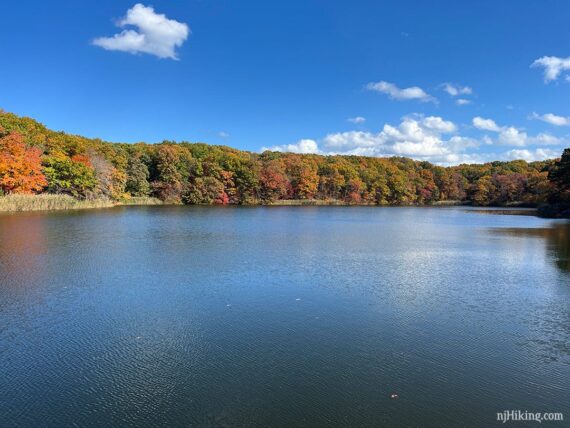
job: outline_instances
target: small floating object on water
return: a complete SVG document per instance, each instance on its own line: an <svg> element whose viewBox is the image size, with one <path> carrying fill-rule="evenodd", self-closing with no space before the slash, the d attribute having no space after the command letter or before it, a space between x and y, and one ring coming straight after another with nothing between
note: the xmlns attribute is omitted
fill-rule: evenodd
<svg viewBox="0 0 570 428"><path fill-rule="evenodd" d="M394 392L394 394L393 392L390 396L391 399L398 399L399 397L399 395L398 394Z"/></svg>
<svg viewBox="0 0 570 428"><path fill-rule="evenodd" d="M231 308L232 305L231 304L227 304L226 307Z"/></svg>
<svg viewBox="0 0 570 428"><path fill-rule="evenodd" d="M142 338L141 336L137 336L136 339L139 340Z"/></svg>
<svg viewBox="0 0 570 428"><path fill-rule="evenodd" d="M296 301L300 301L302 299L300 298L296 298Z"/></svg>

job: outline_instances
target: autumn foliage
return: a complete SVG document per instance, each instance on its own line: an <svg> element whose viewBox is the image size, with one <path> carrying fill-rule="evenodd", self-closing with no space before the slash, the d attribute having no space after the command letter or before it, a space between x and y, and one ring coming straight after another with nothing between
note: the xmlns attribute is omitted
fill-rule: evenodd
<svg viewBox="0 0 570 428"><path fill-rule="evenodd" d="M47 184L46 178L42 171L41 158L42 151L37 148L27 146L21 134L14 132L5 134L0 128L0 188L4 194L9 194L14 193L27 194L41 191Z"/></svg>
<svg viewBox="0 0 570 428"><path fill-rule="evenodd" d="M52 131L32 119L0 112L0 126L8 131L0 133L0 187L3 193L24 193L39 192L70 195L78 199L95 199L122 200L134 197L156 197L168 203L203 204L269 204L281 201L299 200L303 203L315 200L334 203L368 205L417 205L443 203L448 201L486 205L522 204L532 206L568 193L568 151L558 163L553 160L528 163L522 160L445 167L401 157L377 158L358 156L328 156L272 152L254 153L200 143L177 143L166 141L159 144L118 144Z"/></svg>

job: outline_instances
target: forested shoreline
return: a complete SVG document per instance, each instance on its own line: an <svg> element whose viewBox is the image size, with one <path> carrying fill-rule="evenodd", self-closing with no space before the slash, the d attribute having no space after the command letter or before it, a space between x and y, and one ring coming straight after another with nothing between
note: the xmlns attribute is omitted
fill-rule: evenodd
<svg viewBox="0 0 570 428"><path fill-rule="evenodd" d="M294 201L362 205L424 205L454 202L485 206L500 206L513 205L538 206L547 202L565 205L569 201L568 162L570 151L566 150L562 161L549 160L529 163L522 160L445 167L401 157L377 158L358 156L329 156L272 152L256 153L237 150L229 147L196 143L166 141L155 144L137 143L133 144L115 143L52 131L33 119L0 111L0 194L46 194L67 195L83 201L102 199L127 202L131 199L153 197L170 204L288 204Z"/></svg>

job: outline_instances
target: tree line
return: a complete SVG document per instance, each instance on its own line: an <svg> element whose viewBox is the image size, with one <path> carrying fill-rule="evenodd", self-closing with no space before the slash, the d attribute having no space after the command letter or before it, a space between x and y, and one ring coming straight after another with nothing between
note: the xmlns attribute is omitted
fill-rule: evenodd
<svg viewBox="0 0 570 428"><path fill-rule="evenodd" d="M533 206L568 192L568 179L561 162L569 160L530 162L520 160L444 167L403 157L377 158L358 156L329 156L272 152L254 153L223 146L194 143L165 141L159 144L133 144L111 143L50 130L32 119L0 111L0 193L44 193L67 194L80 199L106 198L116 200L147 196L154 196L168 203L201 204L266 204L287 200L320 200L350 204L395 205L430 204L456 200L482 206L517 204ZM566 149L564 157L570 157L570 150Z"/></svg>

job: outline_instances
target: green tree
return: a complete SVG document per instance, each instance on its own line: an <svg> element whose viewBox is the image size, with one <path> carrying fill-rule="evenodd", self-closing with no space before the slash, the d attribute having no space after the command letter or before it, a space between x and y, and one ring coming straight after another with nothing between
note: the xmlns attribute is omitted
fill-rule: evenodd
<svg viewBox="0 0 570 428"><path fill-rule="evenodd" d="M187 192L184 196L184 202L188 204L220 204L224 205L228 203L229 199L224 189L224 184L219 180L213 177L200 177L195 179L193 184L189 187Z"/></svg>
<svg viewBox="0 0 570 428"><path fill-rule="evenodd" d="M551 197L552 202L570 202L570 148L566 148L563 153L559 161L556 162L549 174L549 180L555 185L555 191Z"/></svg>
<svg viewBox="0 0 570 428"><path fill-rule="evenodd" d="M95 189L98 183L93 169L81 162L74 162L68 157L61 153L56 153L43 159L44 173L48 182L47 190L51 193L62 193L69 194L76 197L85 198Z"/></svg>
<svg viewBox="0 0 570 428"><path fill-rule="evenodd" d="M128 159L127 172L126 191L135 196L148 196L150 192L149 171L145 163L141 160L140 156L133 156Z"/></svg>

